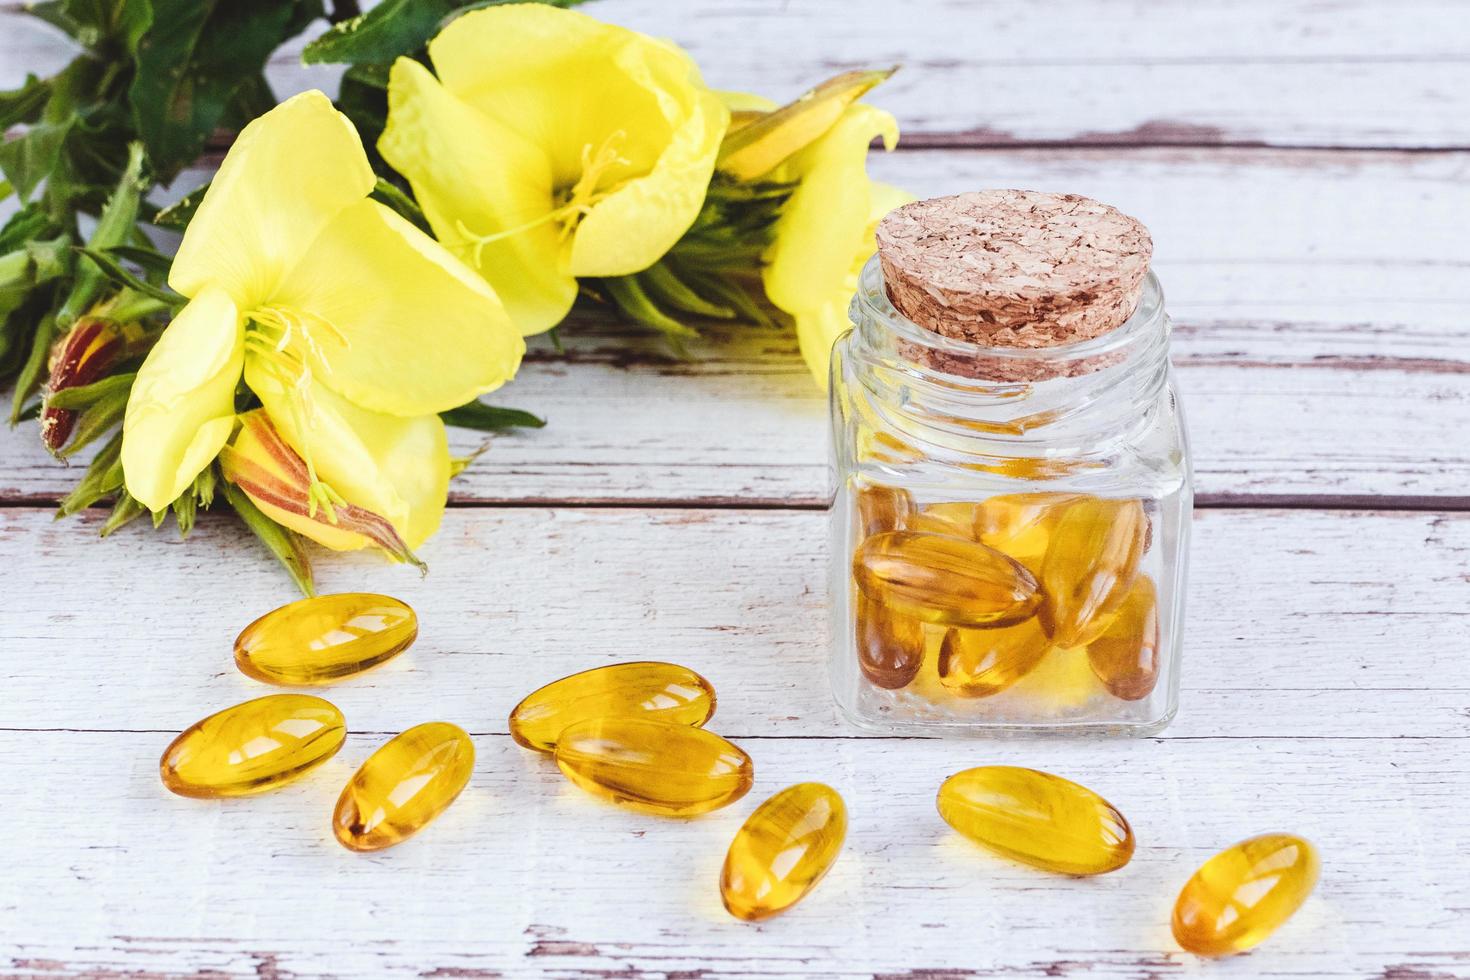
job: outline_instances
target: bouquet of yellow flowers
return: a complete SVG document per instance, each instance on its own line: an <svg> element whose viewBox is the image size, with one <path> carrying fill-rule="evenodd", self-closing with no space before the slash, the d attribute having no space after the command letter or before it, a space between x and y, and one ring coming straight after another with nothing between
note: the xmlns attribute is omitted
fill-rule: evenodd
<svg viewBox="0 0 1470 980"><path fill-rule="evenodd" d="M305 92L259 114L241 128L210 185L157 214L143 200L152 179L169 176L139 133L85 246L72 228L37 225L35 201L0 231L1 297L5 344L32 352L14 371L16 416L39 413L45 445L60 456L102 442L63 513L116 496L104 534L137 516L174 514L183 533L218 492L311 592L304 538L339 551L373 545L395 560L420 564L413 551L439 526L451 475L469 462L449 456L445 423L492 429L541 421L477 401L514 377L528 336L554 330L583 296L606 303L680 345L705 318L792 323L816 382L825 384L827 361L878 217L908 197L867 177L865 162L875 137L891 148L898 132L892 116L858 100L889 73L857 70L833 78L787 104L707 88L691 58L675 45L550 4L508 3L459 8L387 3L337 25L306 48L306 59L350 63L337 106L319 92ZM141 220L184 229L176 256L164 258L138 232Z"/></svg>

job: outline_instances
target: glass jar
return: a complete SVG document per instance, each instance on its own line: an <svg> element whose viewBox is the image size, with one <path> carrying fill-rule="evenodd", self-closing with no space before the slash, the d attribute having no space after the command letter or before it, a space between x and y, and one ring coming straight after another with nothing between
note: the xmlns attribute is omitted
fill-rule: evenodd
<svg viewBox="0 0 1470 980"><path fill-rule="evenodd" d="M865 267L849 314L855 326L834 345L831 380L836 489L832 518L832 678L837 702L850 720L866 729L900 734L1038 732L1149 734L1161 730L1175 715L1192 483L1185 428L1168 357L1169 324L1159 283L1149 271L1133 314L1117 328L1092 339L1033 349L983 346L921 328L893 307L876 255Z"/></svg>

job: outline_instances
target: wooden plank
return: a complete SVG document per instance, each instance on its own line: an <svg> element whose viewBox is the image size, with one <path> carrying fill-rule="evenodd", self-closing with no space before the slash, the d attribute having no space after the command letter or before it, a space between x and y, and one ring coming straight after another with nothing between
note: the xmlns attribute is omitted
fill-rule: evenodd
<svg viewBox="0 0 1470 980"><path fill-rule="evenodd" d="M1133 978L1194 975L1204 964L1174 947L1166 923L1174 894L1197 865L1220 847L1256 833L1289 828L1321 847L1325 869L1315 897L1272 940L1248 956L1209 965L1212 976L1264 978L1465 977L1470 889L1470 840L1462 804L1470 783L1463 741L1411 738L1348 740L985 741L796 739L745 740L758 769L750 798L701 820L663 820L623 811L579 794L548 763L501 738L479 738L477 772L460 801L418 839L377 856L349 855L331 839L328 817L341 783L381 739L354 735L339 757L299 784L257 799L205 802L170 797L156 780L157 734L0 733L12 804L0 846L8 887L0 891L0 971L15 977L200 975L632 978L913 978L1030 977ZM980 763L1020 764L1061 772L1094 785L1129 816L1139 840L1129 866L1101 879L1072 879L1010 864L957 837L934 812L933 793L947 774ZM758 926L736 922L721 910L715 885L727 841L758 800L792 782L826 780L845 795L852 818L846 849L830 875L802 906Z"/></svg>
<svg viewBox="0 0 1470 980"><path fill-rule="evenodd" d="M1235 0L1213 4L1119 0L1066 0L1041 5L1014 0L984 4L946 0L896 6L886 0L824 0L794 4L780 0L726 0L674 5L664 0L619 0L588 7L598 17L675 39L693 54L711 85L790 98L823 76L851 66L904 65L879 101L897 113L916 141L973 144L1032 142L1319 145L1324 146L1466 147L1470 142L1470 17L1459 0L1339 0L1327 7L1313 0ZM14 84L24 69L51 69L68 54L64 42L50 30L11 11L0 13L0 85ZM297 63L298 42L276 56L270 74L279 94L335 85L338 71Z"/></svg>
<svg viewBox="0 0 1470 980"><path fill-rule="evenodd" d="M554 678L601 663L650 658L679 661L708 675L720 691L719 727L737 737L851 735L835 714L827 678L827 515L806 511L465 508L450 511L442 531L421 552L432 568L426 579L367 554L321 556L322 591L371 590L400 595L421 612L421 636L413 651L388 668L332 690L356 731L397 731L429 715L446 714L477 733L498 734L518 698ZM1465 581L1470 578L1470 514L1249 511L1201 511L1194 543L1180 717L1164 735L1184 739L1248 734L1256 738L1470 736L1470 660L1450 638L1462 632ZM187 543L139 525L104 542L93 538L103 514L59 525L35 508L0 510L0 549L11 557L6 577L17 584L0 610L0 649L7 650L0 728L178 731L204 714L267 690L236 672L230 643L246 622L294 596L288 579L231 521L207 521Z"/></svg>
<svg viewBox="0 0 1470 980"><path fill-rule="evenodd" d="M1470 375L1466 245L1462 216L1470 213L1470 155L1157 149L1153 150L901 152L873 161L879 175L926 195L988 185L1079 191L1117 204L1147 221L1155 233L1157 264L1176 322L1175 356L1190 418L1201 502L1324 499L1359 503L1378 496L1419 498L1438 506L1461 506L1470 482ZM492 399L540 412L551 421L546 430L501 437L453 487L458 501L676 502L819 505L826 496L826 404L804 371L789 333L711 327L689 363L670 360L661 343L622 326L584 321L571 328L567 357L538 346L514 383ZM75 477L42 454L31 426L0 436L0 500L41 502L58 499ZM479 437L463 434L455 444L460 452L479 446Z"/></svg>

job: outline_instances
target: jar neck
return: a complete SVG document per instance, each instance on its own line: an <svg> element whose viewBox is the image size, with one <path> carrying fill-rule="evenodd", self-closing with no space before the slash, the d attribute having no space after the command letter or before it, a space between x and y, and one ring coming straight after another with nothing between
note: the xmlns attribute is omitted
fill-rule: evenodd
<svg viewBox="0 0 1470 980"><path fill-rule="evenodd" d="M905 429L931 430L934 436L967 437L1083 450L1111 436L1122 437L1147 421L1169 378L1168 342L1170 327L1159 282L1150 270L1137 308L1124 324L1102 336L1070 344L1041 348L993 347L944 336L914 324L892 306L876 255L866 263L848 313L856 328L849 347L856 381L865 388L873 408L900 417Z"/></svg>

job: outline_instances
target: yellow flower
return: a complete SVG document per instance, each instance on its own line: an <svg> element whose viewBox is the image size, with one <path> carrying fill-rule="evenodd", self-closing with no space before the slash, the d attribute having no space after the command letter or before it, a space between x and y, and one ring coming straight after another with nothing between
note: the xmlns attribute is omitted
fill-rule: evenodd
<svg viewBox="0 0 1470 980"><path fill-rule="evenodd" d="M414 60L400 57L390 73L388 124L377 145L385 160L407 178L437 237L487 278L524 334L537 333L558 324L577 295L576 277L626 276L654 264L687 230L699 212L728 120L728 111L703 84L691 59L673 45L574 12L538 4L517 4L478 10L454 20L428 46L436 75Z"/></svg>
<svg viewBox="0 0 1470 980"><path fill-rule="evenodd" d="M794 318L802 354L815 379L825 388L832 344L848 327L847 309L863 264L874 251L873 234L877 221L890 210L914 198L900 189L868 180L866 172L867 150L874 137L880 136L890 151L898 140L897 124L891 115L862 102L849 106L827 132L785 161L775 174L779 179L800 181L777 220L762 276L765 292L771 302Z"/></svg>
<svg viewBox="0 0 1470 980"><path fill-rule="evenodd" d="M170 272L169 285L191 300L164 332L138 372L126 410L122 456L126 489L154 512L167 507L219 453L236 427L235 396L242 377L308 470L309 512L323 509L330 520L341 504L363 509L385 518L412 548L435 530L444 505L448 458L439 412L463 404L513 377L525 346L491 289L438 243L368 195L376 182L356 132L321 92L307 92L288 100L246 126L224 161L183 238ZM313 538L331 537L302 527Z"/></svg>

